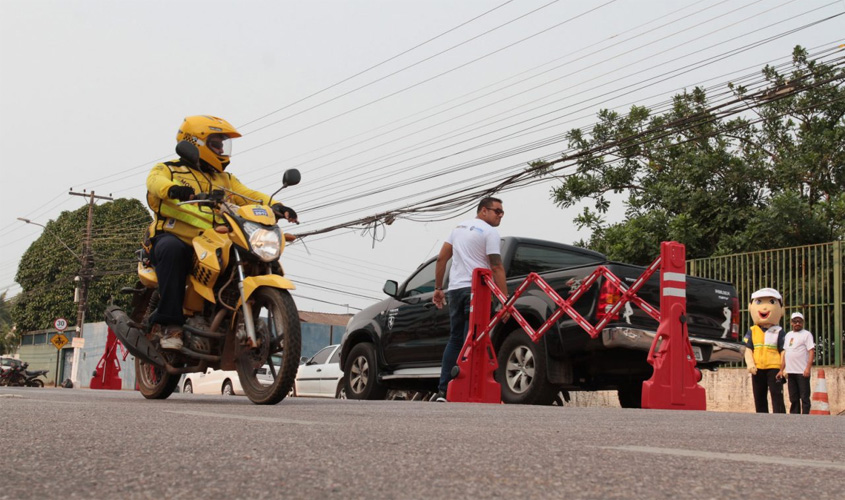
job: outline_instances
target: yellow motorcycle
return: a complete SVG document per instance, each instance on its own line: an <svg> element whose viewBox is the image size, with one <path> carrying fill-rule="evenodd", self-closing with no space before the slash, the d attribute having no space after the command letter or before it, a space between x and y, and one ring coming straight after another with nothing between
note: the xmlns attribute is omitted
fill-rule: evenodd
<svg viewBox="0 0 845 500"><path fill-rule="evenodd" d="M152 331L149 318L158 305L159 294L156 273L150 261L149 245L139 251L138 273L139 285L123 290L134 295L130 314L115 306L108 307L105 314L108 326L135 357L137 386L147 399L165 399L175 391L182 373L203 372L210 368L237 371L243 390L252 402L258 404L275 404L283 400L293 387L301 353L301 331L297 308L289 292L296 286L285 277L279 259L287 239L277 224L276 216L268 204L270 200L250 200L254 204L239 206L226 201L229 193L222 190L198 194L194 199L181 203L193 203L213 211L215 215L215 227L193 238L193 267L188 279L183 307L187 319L183 327L183 347L178 351L160 349L158 336ZM197 163L199 154L195 146L187 142L180 142L175 150L183 160ZM300 183L300 172L293 168L284 173L282 188Z"/></svg>

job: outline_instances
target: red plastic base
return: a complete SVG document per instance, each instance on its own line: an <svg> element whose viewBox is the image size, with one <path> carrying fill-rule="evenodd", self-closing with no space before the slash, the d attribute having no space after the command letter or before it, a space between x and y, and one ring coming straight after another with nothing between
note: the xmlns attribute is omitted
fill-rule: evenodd
<svg viewBox="0 0 845 500"><path fill-rule="evenodd" d="M481 341L476 342L474 346L465 345L457 364L460 371L457 376L448 384L447 397L448 402L467 402L501 404L501 386L493 377L498 364L493 348L486 334ZM473 349L479 349L478 354L473 356Z"/></svg>
<svg viewBox="0 0 845 500"><path fill-rule="evenodd" d="M121 369L117 356L117 349L119 345L117 338L111 328L109 327L105 353L98 363L95 373L90 382L89 387L93 389L118 390L122 390L122 379L118 376Z"/></svg>

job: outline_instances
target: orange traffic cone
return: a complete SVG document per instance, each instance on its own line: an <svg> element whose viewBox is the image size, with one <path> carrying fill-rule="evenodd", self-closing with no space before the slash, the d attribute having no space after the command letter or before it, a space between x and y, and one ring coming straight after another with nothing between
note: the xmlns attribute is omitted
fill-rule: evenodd
<svg viewBox="0 0 845 500"><path fill-rule="evenodd" d="M816 388L812 395L812 401L810 414L815 415L830 415L829 404L824 370L820 369L818 372L818 378Z"/></svg>

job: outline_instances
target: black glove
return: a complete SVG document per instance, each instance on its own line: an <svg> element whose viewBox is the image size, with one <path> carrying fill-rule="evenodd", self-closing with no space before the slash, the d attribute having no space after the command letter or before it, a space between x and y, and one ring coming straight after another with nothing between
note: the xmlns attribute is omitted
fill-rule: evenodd
<svg viewBox="0 0 845 500"><path fill-rule="evenodd" d="M195 192L193 188L189 186L173 186L169 188L167 195L171 199L176 199L180 201L187 201L191 199Z"/></svg>
<svg viewBox="0 0 845 500"><path fill-rule="evenodd" d="M212 201L219 202L225 201L226 195L225 191L221 190L212 190L209 194L208 199Z"/></svg>
<svg viewBox="0 0 845 500"><path fill-rule="evenodd" d="M297 222L297 215L294 209L287 207L280 203L275 203L271 208L276 214L278 218L285 218L291 222Z"/></svg>

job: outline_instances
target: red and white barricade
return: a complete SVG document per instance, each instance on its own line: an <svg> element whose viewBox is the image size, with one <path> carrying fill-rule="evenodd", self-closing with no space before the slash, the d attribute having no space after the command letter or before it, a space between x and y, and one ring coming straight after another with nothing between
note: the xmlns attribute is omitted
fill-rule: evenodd
<svg viewBox="0 0 845 500"><path fill-rule="evenodd" d="M601 331L628 301L635 304L660 323L647 359L654 369L652 378L643 383L642 408L706 410L705 390L698 383L702 375L697 368L689 340L686 322L686 297L685 246L676 242L662 242L660 255L629 288L605 267L601 265L564 299L536 273L531 273L508 299L496 286L490 271L486 269L476 269L473 275L471 306L467 338L457 361L457 374L448 386L447 399L453 402L472 402L501 403L501 388L492 376L499 365L489 334L507 313L524 329L534 342L538 342L545 333L566 313L593 338L597 338ZM614 303L595 327L576 311L573 305L600 277L604 277L622 292L620 299ZM532 283L543 290L559 306L550 317L535 331L514 306L517 300ZM656 309L636 295L640 287L660 268L660 310ZM491 299L493 295L504 305L491 319Z"/></svg>

